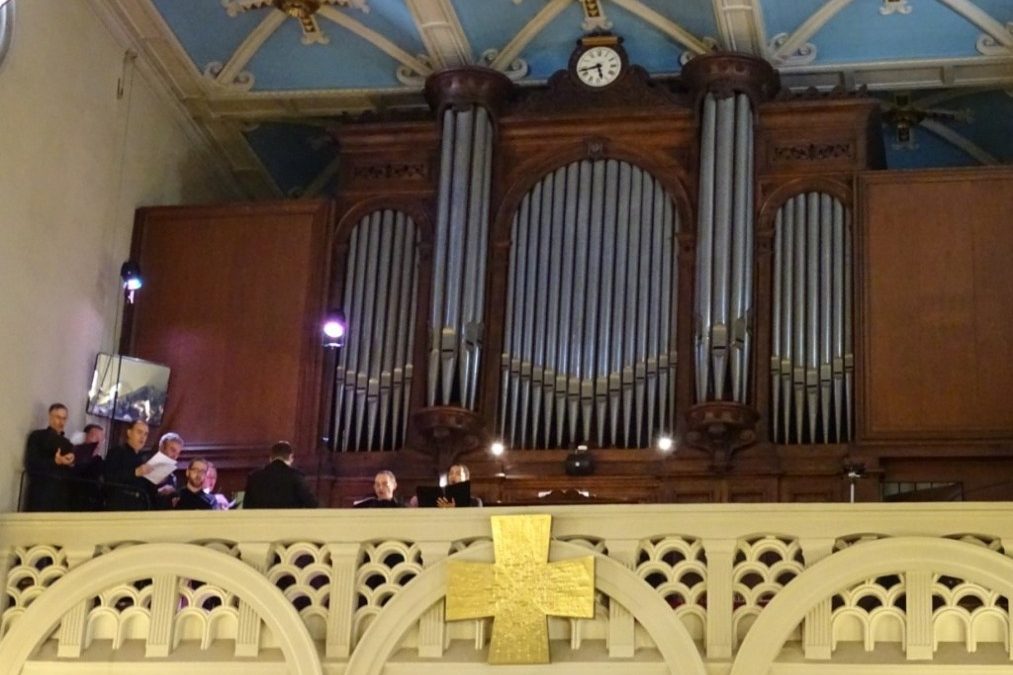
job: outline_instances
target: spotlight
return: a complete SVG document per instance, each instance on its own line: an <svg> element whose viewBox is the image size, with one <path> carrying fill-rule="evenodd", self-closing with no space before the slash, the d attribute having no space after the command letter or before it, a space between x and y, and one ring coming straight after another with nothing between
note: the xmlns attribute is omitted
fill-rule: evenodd
<svg viewBox="0 0 1013 675"><path fill-rule="evenodd" d="M134 299L134 293L143 286L143 282L139 265L135 262L131 260L126 260L121 267L120 274L125 295L129 303L133 303Z"/></svg>
<svg viewBox="0 0 1013 675"><path fill-rule="evenodd" d="M492 455L498 457L504 454L506 448L504 444L500 441L495 441L489 446L489 450Z"/></svg>
<svg viewBox="0 0 1013 675"><path fill-rule="evenodd" d="M664 453L670 452L674 446L674 442L671 436L663 435L658 438L657 443L657 449Z"/></svg>
<svg viewBox="0 0 1013 675"><path fill-rule="evenodd" d="M328 313L322 325L322 329L325 339L324 346L328 348L338 348L343 346L344 339L346 332L346 323L342 313L336 310Z"/></svg>

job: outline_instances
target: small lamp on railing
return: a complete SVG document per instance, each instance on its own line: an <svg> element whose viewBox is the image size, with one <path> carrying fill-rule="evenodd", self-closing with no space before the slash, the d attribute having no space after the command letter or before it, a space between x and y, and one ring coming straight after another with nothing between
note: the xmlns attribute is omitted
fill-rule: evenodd
<svg viewBox="0 0 1013 675"><path fill-rule="evenodd" d="M326 316L322 325L322 330L324 337L324 347L331 349L336 349L343 346L347 328L347 325L343 313L336 310L331 310Z"/></svg>
<svg viewBox="0 0 1013 675"><path fill-rule="evenodd" d="M126 260L121 267L120 274L125 297L128 304L132 304L134 301L135 292L143 286L143 282L139 265L135 262L131 260Z"/></svg>
<svg viewBox="0 0 1013 675"><path fill-rule="evenodd" d="M506 444L500 439L495 439L490 444L488 448L489 453L499 462L499 471L497 475L502 478L506 476L505 469L503 462L503 458L506 451Z"/></svg>
<svg viewBox="0 0 1013 675"><path fill-rule="evenodd" d="M849 503L855 503L856 491L856 482L866 474L866 465L861 462L846 460L844 464L844 473L849 482Z"/></svg>

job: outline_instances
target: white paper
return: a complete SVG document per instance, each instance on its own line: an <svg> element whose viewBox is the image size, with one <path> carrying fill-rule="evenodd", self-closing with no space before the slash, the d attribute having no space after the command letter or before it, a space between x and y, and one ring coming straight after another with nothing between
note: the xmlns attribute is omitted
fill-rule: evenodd
<svg viewBox="0 0 1013 675"><path fill-rule="evenodd" d="M158 485L177 469L177 461L159 451L154 454L144 465L151 468L150 472L143 476L152 483Z"/></svg>

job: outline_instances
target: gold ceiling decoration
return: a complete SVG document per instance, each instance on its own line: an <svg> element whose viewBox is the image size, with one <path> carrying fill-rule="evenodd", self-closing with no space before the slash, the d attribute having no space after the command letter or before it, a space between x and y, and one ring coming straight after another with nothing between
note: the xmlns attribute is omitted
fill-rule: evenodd
<svg viewBox="0 0 1013 675"><path fill-rule="evenodd" d="M491 517L495 557L494 564L449 561L446 620L494 617L488 661L492 664L536 664L549 662L548 616L554 616L591 619L594 615L594 556L548 563L551 526L551 515L520 515Z"/></svg>
<svg viewBox="0 0 1013 675"><path fill-rule="evenodd" d="M303 44L327 44L330 40L321 30L317 17L322 7L329 6L354 7L368 14L370 10L366 0L221 0L222 5L229 16L235 17L244 12L259 9L270 6L298 21L303 31Z"/></svg>

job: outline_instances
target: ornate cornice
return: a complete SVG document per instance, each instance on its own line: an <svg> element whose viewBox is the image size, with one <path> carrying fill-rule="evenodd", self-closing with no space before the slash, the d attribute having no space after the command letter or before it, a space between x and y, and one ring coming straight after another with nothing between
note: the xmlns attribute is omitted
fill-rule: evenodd
<svg viewBox="0 0 1013 675"><path fill-rule="evenodd" d="M542 114L606 112L610 109L621 109L628 113L633 108L637 109L685 105L685 100L666 83L652 80L643 67L631 66L614 84L601 90L591 90L576 83L567 71L557 71L549 80L545 88L528 88L519 93L510 109L511 114L531 115Z"/></svg>
<svg viewBox="0 0 1013 675"><path fill-rule="evenodd" d="M513 88L511 80L499 71L481 66L465 66L442 70L433 74L426 79L424 91L425 98L439 119L443 110L449 107L468 107L474 105L479 105L485 108L496 118L502 112Z"/></svg>
<svg viewBox="0 0 1013 675"><path fill-rule="evenodd" d="M681 79L689 89L695 92L697 99L701 98L707 93L711 93L721 99L739 92L747 94L750 98L754 107L774 97L780 88L779 75L772 65L759 58L744 54L718 52L695 57L684 66L681 73Z"/></svg>

